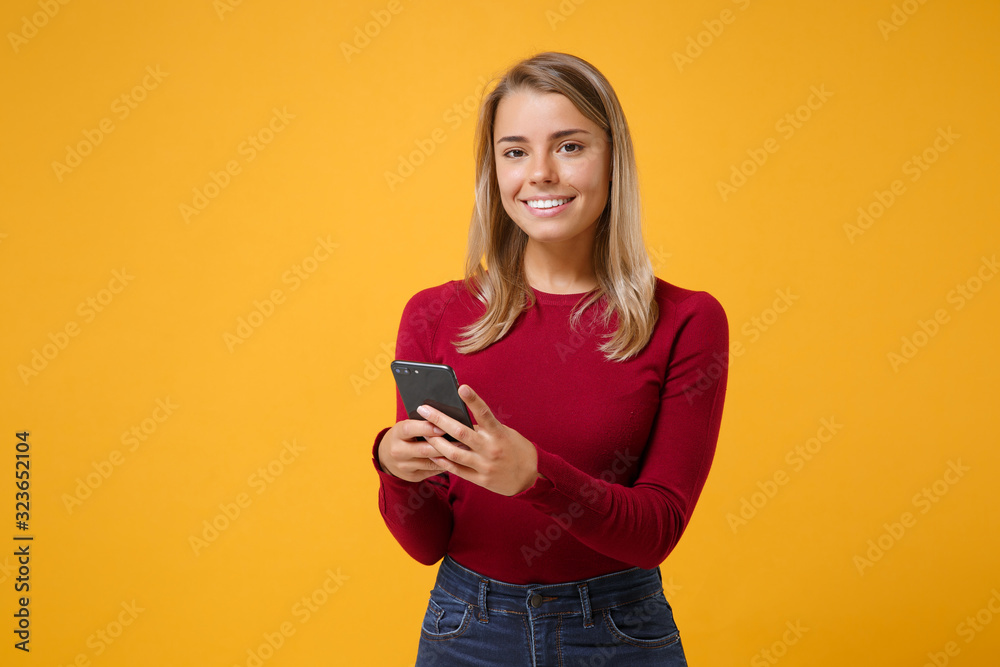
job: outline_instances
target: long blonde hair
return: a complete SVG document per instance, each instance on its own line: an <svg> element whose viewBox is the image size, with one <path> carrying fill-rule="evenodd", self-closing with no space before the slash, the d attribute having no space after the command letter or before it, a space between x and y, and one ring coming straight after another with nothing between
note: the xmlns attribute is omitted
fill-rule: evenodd
<svg viewBox="0 0 1000 667"><path fill-rule="evenodd" d="M604 301L601 323L606 328L614 314L618 316L617 328L599 348L608 360L623 361L639 353L649 341L659 312L654 296L656 280L642 237L638 176L632 142L624 112L609 82L595 67L580 58L564 53L544 52L513 65L485 97L480 110L475 138L476 196L469 232L464 287L487 307L483 315L463 330L455 349L466 354L481 350L506 335L523 309L534 307L534 296L524 274L523 257L528 237L507 214L500 197L493 146L495 117L500 101L509 94L525 90L565 95L583 115L605 130L612 145L611 184L607 203L597 222L593 259L598 287L582 297L571 312L570 325L575 330L586 308Z"/></svg>

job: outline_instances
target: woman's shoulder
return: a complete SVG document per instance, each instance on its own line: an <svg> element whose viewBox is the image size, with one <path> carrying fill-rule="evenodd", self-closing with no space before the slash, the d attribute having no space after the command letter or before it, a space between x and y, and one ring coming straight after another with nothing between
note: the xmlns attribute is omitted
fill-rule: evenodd
<svg viewBox="0 0 1000 667"><path fill-rule="evenodd" d="M683 288L657 277L656 278L656 299L661 309L665 309L676 314L698 314L715 319L721 318L724 322L726 317L724 308L717 298L707 291Z"/></svg>
<svg viewBox="0 0 1000 667"><path fill-rule="evenodd" d="M451 305L460 306L467 309L472 308L475 300L465 287L463 279L456 279L419 290L409 298L404 308L404 317L418 316L422 318L439 317Z"/></svg>

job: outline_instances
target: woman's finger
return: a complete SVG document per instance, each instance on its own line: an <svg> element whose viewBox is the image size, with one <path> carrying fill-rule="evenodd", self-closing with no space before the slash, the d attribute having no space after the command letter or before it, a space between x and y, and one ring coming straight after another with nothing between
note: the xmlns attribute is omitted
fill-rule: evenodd
<svg viewBox="0 0 1000 667"><path fill-rule="evenodd" d="M476 423L489 429L494 428L501 423L496 419L491 410L484 400L468 385L461 385L459 388L459 395L469 408L475 418Z"/></svg>
<svg viewBox="0 0 1000 667"><path fill-rule="evenodd" d="M405 440L413 440L421 438L426 438L433 435L443 435L445 431L428 421L417 419L409 419L404 422L402 429L401 438Z"/></svg>
<svg viewBox="0 0 1000 667"><path fill-rule="evenodd" d="M438 427L459 441L471 446L473 445L470 441L474 439L475 431L467 426L448 416L436 409L426 405L422 405L417 408L417 412L429 422Z"/></svg>
<svg viewBox="0 0 1000 667"><path fill-rule="evenodd" d="M443 456L430 459L444 471L455 475L468 481L475 483L479 476L478 472L474 469L456 462Z"/></svg>
<svg viewBox="0 0 1000 667"><path fill-rule="evenodd" d="M436 451L434 455L428 458L440 465L440 459L442 458L466 468L474 469L479 458L473 451L465 446L461 443L454 443L443 437L434 437L432 441L428 441Z"/></svg>

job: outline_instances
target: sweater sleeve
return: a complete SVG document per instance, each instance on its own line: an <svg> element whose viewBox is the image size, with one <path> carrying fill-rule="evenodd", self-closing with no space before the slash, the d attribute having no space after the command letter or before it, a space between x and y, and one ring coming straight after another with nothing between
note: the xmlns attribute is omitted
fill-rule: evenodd
<svg viewBox="0 0 1000 667"><path fill-rule="evenodd" d="M449 474L442 473L416 483L403 480L383 470L378 462L378 447L389 426L379 432L375 439L372 452L372 461L380 480L379 495L379 509L386 526L408 554L422 564L431 565L445 556L452 530L453 516L449 498ZM433 337L443 309L438 302L428 303L428 289L412 297L404 308L396 344L396 359L434 363L431 352ZM396 394L396 422L409 418L397 389Z"/></svg>
<svg viewBox="0 0 1000 667"><path fill-rule="evenodd" d="M562 458L545 450L544 443L537 443L539 480L514 497L559 520L563 528L584 544L609 557L649 570L658 567L677 543L690 518L707 477L718 438L728 375L728 323L724 310L715 298L704 292L696 292L678 304L673 315L675 332L656 414L636 479L630 487L609 482L581 471Z"/></svg>

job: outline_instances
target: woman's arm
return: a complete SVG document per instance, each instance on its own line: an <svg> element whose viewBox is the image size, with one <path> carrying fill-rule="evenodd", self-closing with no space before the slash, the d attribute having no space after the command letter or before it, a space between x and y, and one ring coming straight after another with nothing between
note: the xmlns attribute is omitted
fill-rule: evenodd
<svg viewBox="0 0 1000 667"><path fill-rule="evenodd" d="M378 433L373 450L373 463L380 477L379 500L380 512L387 527L406 552L417 561L427 565L434 564L445 555L452 528L453 515L447 499L449 482L446 473L428 478L420 482L409 482L395 477L381 468L378 461L378 447L385 433L389 431L389 426Z"/></svg>
<svg viewBox="0 0 1000 667"><path fill-rule="evenodd" d="M385 427L376 436L372 452L372 462L380 478L379 499L379 510L387 527L406 552L419 562L430 565L444 557L452 531L453 515L448 499L449 481L447 473L432 476L419 482L410 482L396 477L381 467L379 453L380 445L392 427ZM430 341L443 309L427 309L428 290L413 296L404 308L396 344L396 359L433 362L430 352ZM397 391L396 422L409 419L404 404Z"/></svg>
<svg viewBox="0 0 1000 667"><path fill-rule="evenodd" d="M589 547L609 557L648 569L658 567L677 543L687 525L706 480L713 458L718 438L727 383L729 338L727 317L721 305L711 295L699 291L678 304L678 324L660 400L638 476L630 487L586 474L559 457L538 447L538 472L544 477L516 496L544 513L572 519L566 530Z"/></svg>

